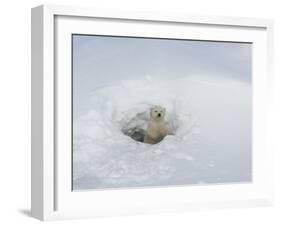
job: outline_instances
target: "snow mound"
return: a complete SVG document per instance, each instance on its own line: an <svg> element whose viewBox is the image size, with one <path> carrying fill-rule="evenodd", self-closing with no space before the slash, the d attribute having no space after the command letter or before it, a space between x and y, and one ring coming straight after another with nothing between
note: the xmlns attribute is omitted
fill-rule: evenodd
<svg viewBox="0 0 281 226"><path fill-rule="evenodd" d="M249 137L236 128L238 123L234 122L229 124L229 115L232 111L239 112L241 100L243 107L248 104L250 91L249 87L239 82L227 81L211 83L199 78L179 79L175 80L153 79L148 78L141 80L126 80L112 86L104 87L94 91L88 101L92 108L87 113L73 119L73 190L130 187L170 185L211 182L248 180L250 174L247 170L250 169L249 156L242 154L237 157L229 153L235 152L237 147L229 147L229 143L233 142L233 138L225 135L225 129L232 130L233 135ZM156 104L166 108L165 120L168 128L175 135L168 135L160 143L153 145L142 143L143 135L149 119L149 109ZM246 111L241 113L240 121L246 125L249 119ZM219 172L216 166L222 166L226 163L230 167ZM225 143L218 143L218 139L214 138L214 134L219 134ZM247 172L241 179L241 170L236 171L238 165ZM213 125L215 118L220 118L221 125ZM214 151L221 145L222 152ZM232 105L227 106L227 101L231 101ZM221 108L221 104L226 104L226 108ZM232 164L228 164L231 159Z"/></svg>

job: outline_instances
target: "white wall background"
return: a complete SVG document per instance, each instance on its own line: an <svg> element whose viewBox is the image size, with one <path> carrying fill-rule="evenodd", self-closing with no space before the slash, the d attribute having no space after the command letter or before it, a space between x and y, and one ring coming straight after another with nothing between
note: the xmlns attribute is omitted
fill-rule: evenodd
<svg viewBox="0 0 281 226"><path fill-rule="evenodd" d="M42 222L29 217L30 199L30 8L43 3L53 3L48 0L43 1L27 0L7 0L1 2L0 15L0 26L1 30L0 41L0 101L1 105L0 116L0 142L1 146L0 169L1 180L0 193L0 225L38 225ZM52 2L58 4L84 5L102 8L145 10L168 12L183 12L195 14L227 15L271 18L275 19L275 111L270 120L270 129L274 132L270 138L271 145L275 152L276 204L271 208L220 210L157 215L124 217L116 218L75 221L55 222L47 223L54 225L159 225L247 225L268 225L272 226L281 224L281 198L280 194L281 188L281 152L280 138L281 92L280 66L281 55L280 51L281 43L281 18L279 0L262 0L258 1L242 0L214 0L210 1L196 0L170 0L166 1L160 0L137 0L133 1L125 0L82 0L78 1L72 0L58 0Z"/></svg>

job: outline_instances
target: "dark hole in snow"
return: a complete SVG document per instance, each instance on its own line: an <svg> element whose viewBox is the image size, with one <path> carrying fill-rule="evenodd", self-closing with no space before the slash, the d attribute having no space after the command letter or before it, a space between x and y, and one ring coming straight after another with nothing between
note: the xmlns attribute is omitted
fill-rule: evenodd
<svg viewBox="0 0 281 226"><path fill-rule="evenodd" d="M132 128L128 130L123 129L125 130L121 131L126 135L130 137L134 140L139 141L137 142L142 142L144 141L145 131L144 129L140 128Z"/></svg>
<svg viewBox="0 0 281 226"><path fill-rule="evenodd" d="M143 142L144 140L145 134L149 119L149 113L146 111L145 111L135 114L131 114L128 112L124 113L124 117L123 118L120 122L121 132L125 135L130 137L134 140L139 142ZM176 132L178 128L177 118L175 121L175 117L170 117L166 116L165 120L169 135L176 135Z"/></svg>
<svg viewBox="0 0 281 226"><path fill-rule="evenodd" d="M143 142L146 130L147 124L148 124L149 116L148 112L144 111L143 112L137 113L138 114L129 112L124 113L124 116L122 120L120 121L121 131L123 134L130 137L134 140L139 142Z"/></svg>

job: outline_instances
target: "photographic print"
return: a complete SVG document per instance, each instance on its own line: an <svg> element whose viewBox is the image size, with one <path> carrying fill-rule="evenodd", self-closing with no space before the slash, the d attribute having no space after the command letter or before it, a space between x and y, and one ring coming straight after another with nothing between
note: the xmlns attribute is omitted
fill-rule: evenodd
<svg viewBox="0 0 281 226"><path fill-rule="evenodd" d="M226 183L249 183L252 179L252 157L251 153L252 121L252 43L155 38L90 35L72 34L72 187L74 191L163 186L206 185Z"/></svg>

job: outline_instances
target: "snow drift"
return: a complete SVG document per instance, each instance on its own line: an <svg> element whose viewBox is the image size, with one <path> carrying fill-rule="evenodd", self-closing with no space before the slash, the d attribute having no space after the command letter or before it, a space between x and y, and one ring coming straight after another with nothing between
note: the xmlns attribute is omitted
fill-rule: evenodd
<svg viewBox="0 0 281 226"><path fill-rule="evenodd" d="M111 86L101 88L93 92L88 102L92 110L74 119L73 124L73 190L129 187L178 185L189 184L238 182L251 181L251 88L249 84L237 81L220 78L210 80L203 76L193 76L183 79L170 80L166 79L152 79L148 77L143 80L127 80ZM168 127L174 134L167 136L159 144L151 145L136 141L146 128L149 117L149 108L155 105L159 105L166 108L165 120Z"/></svg>

